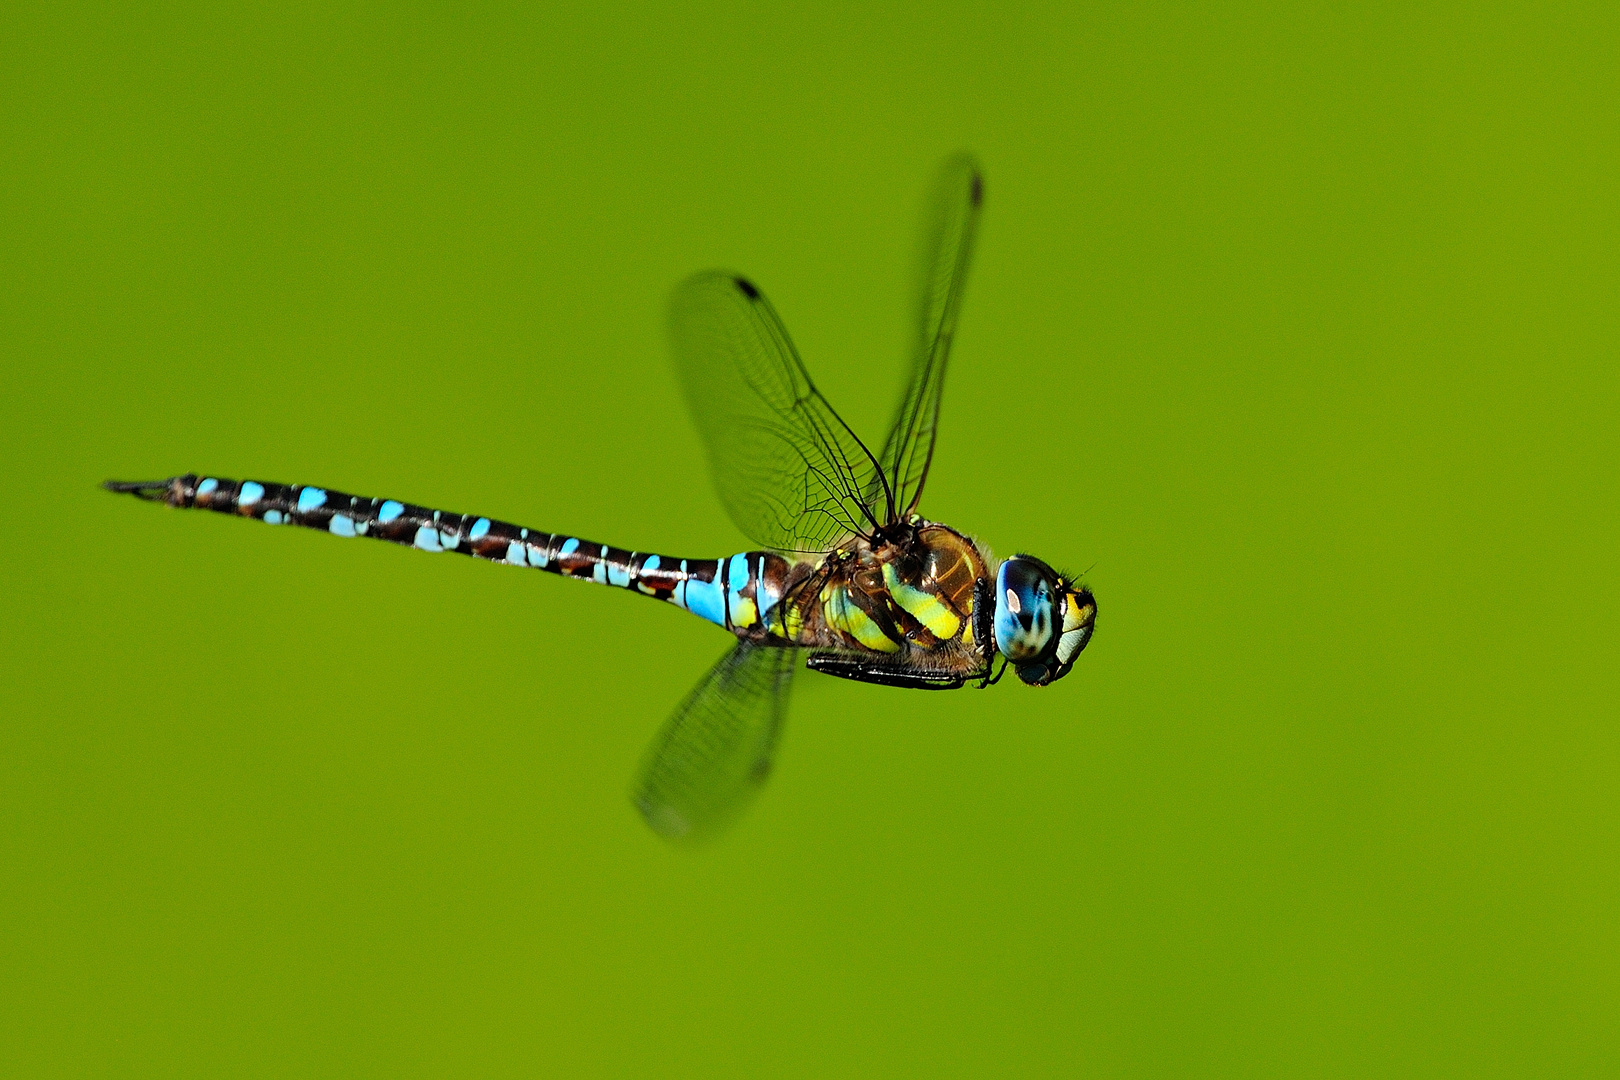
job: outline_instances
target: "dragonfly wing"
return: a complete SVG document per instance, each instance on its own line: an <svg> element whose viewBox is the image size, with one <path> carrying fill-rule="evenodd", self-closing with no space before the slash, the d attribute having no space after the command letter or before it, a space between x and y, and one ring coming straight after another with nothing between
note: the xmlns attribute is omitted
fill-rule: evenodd
<svg viewBox="0 0 1620 1080"><path fill-rule="evenodd" d="M916 510L932 459L945 372L969 267L982 201L983 184L981 171L972 155L962 154L948 159L940 169L929 203L921 251L920 287L917 300L918 328L910 380L879 458L902 517Z"/></svg>
<svg viewBox="0 0 1620 1080"><path fill-rule="evenodd" d="M869 533L889 520L891 505L875 459L815 387L776 312L761 292L744 278L725 272L706 272L687 280L673 295L670 320L676 363L691 412L707 448L714 482L733 521L756 543L781 550L823 552L849 533Z"/></svg>
<svg viewBox="0 0 1620 1080"><path fill-rule="evenodd" d="M786 711L792 677L802 656L802 650L741 643L724 656L675 710L650 748L633 788L633 800L652 829L672 839L699 838L718 832L746 806L768 775Z"/></svg>

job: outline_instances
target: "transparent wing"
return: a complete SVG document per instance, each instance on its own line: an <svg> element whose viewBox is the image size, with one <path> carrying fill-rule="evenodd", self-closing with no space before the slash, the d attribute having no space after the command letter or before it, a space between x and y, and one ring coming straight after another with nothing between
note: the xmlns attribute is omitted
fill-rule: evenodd
<svg viewBox="0 0 1620 1080"><path fill-rule="evenodd" d="M921 278L918 299L918 332L910 380L879 458L901 516L913 514L919 501L933 455L944 377L966 280L982 201L983 181L975 158L963 153L947 160L940 169L929 203L921 252Z"/></svg>
<svg viewBox="0 0 1620 1080"><path fill-rule="evenodd" d="M745 279L725 272L706 272L680 285L671 302L671 327L676 363L691 412L708 450L713 479L732 520L756 543L781 550L823 552L848 533L868 533L889 520L892 504L874 458L815 387L774 309L759 290Z"/></svg>
<svg viewBox="0 0 1620 1080"><path fill-rule="evenodd" d="M792 676L803 657L802 650L741 643L724 656L676 709L651 746L633 788L633 800L652 829L672 839L702 838L720 831L746 806L768 775L786 711Z"/></svg>

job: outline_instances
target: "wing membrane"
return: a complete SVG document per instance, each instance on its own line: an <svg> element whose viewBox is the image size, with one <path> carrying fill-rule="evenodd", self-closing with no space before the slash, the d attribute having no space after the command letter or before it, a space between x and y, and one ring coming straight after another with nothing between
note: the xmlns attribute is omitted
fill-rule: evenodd
<svg viewBox="0 0 1620 1080"><path fill-rule="evenodd" d="M894 502L902 517L916 511L933 454L945 373L971 257L982 201L982 176L974 157L964 154L949 158L941 167L930 199L921 251L921 278L917 302L918 337L914 347L912 375L879 458L894 493Z"/></svg>
<svg viewBox="0 0 1620 1080"><path fill-rule="evenodd" d="M725 272L706 272L683 282L672 299L670 323L677 366L692 414L705 442L715 483L731 518L753 541L779 550L823 552L848 533L867 533L888 520L892 504L874 458L815 387L774 309L759 290L745 279Z"/></svg>
<svg viewBox="0 0 1620 1080"><path fill-rule="evenodd" d="M673 839L701 838L721 830L746 806L768 775L786 711L792 677L803 651L741 643L724 656L676 709L650 748L634 787L633 800L653 830Z"/></svg>

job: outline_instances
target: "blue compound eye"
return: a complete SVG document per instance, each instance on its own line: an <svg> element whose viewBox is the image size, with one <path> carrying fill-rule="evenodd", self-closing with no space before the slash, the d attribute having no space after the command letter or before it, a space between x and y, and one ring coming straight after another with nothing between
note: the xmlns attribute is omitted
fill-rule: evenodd
<svg viewBox="0 0 1620 1080"><path fill-rule="evenodd" d="M1057 595L1057 575L1042 561L1028 556L1018 555L1005 561L998 570L994 632L997 648L1019 671L1020 677L1024 679L1024 668L1041 669L1049 659L1057 641L1055 622Z"/></svg>

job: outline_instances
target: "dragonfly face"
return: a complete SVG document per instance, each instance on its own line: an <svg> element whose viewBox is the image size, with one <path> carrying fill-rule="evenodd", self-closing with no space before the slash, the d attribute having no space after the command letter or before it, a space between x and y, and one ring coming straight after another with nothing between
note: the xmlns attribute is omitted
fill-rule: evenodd
<svg viewBox="0 0 1620 1080"><path fill-rule="evenodd" d="M1029 685L1044 686L1066 675L1092 635L1097 607L1089 589L1076 585L1041 560L1029 555L1016 555L1002 563L997 578L994 630L997 648L1014 666L1020 680Z"/></svg>

